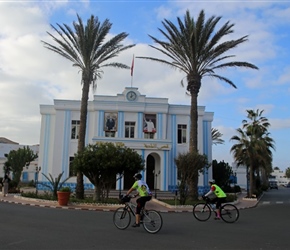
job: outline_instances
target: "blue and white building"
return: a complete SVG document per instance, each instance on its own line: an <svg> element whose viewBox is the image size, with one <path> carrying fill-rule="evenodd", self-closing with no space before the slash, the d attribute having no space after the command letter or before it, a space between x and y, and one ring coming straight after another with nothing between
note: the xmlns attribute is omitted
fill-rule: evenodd
<svg viewBox="0 0 290 250"><path fill-rule="evenodd" d="M14 150L16 151L21 148L27 147L27 146L32 150L34 154L38 154L39 152L39 145L20 145L19 143L15 142L3 137L0 137L0 177L4 177L5 173L4 169L4 165L7 160L8 159L4 156ZM27 166L24 166L23 169L21 177L21 181L25 183L27 183L31 181L35 181L37 177L38 162L38 158L33 161Z"/></svg>
<svg viewBox="0 0 290 250"><path fill-rule="evenodd" d="M115 96L95 95L93 100L88 102L86 145L98 142L119 142L133 149L141 155L145 161L145 169L142 173L143 177L151 188L158 189L162 191L173 191L178 183L176 166L174 160L179 153L188 152L189 148L190 118L190 105L169 104L167 98L155 98L142 95L136 87L126 87L123 92ZM39 154L39 163L42 173L51 174L55 177L63 171L65 177L71 176L68 182L73 188L76 182L76 177L69 165L77 151L80 110L81 102L76 100L54 100L54 105L40 105L41 119L41 130ZM206 111L204 106L198 106L198 144L199 152L207 155L210 162L212 161L212 147L211 130L214 113ZM201 188L208 183L212 171L209 169L204 176L200 176L198 184ZM127 189L133 184L126 182L126 176L116 185L116 189ZM88 179L84 177L85 188L94 188ZM39 175L40 181L46 181L43 176Z"/></svg>

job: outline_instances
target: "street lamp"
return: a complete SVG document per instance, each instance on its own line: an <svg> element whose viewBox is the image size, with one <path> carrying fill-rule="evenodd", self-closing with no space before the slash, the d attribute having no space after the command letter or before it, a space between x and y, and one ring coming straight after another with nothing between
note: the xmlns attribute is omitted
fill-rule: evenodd
<svg viewBox="0 0 290 250"><path fill-rule="evenodd" d="M154 171L156 170L153 170L153 173L155 173L155 180L154 184L155 194L155 199L157 199L157 178L160 173L160 170L157 174L157 172Z"/></svg>
<svg viewBox="0 0 290 250"><path fill-rule="evenodd" d="M40 166L36 166L35 170L36 170L35 182L36 186L36 197L38 193L38 177L40 170L41 172L41 167Z"/></svg>
<svg viewBox="0 0 290 250"><path fill-rule="evenodd" d="M246 170L246 174L247 188L247 198L251 198L249 196L249 180L250 176L249 172L249 168L247 165Z"/></svg>
<svg viewBox="0 0 290 250"><path fill-rule="evenodd" d="M121 197L121 186L122 176L123 175L119 174L119 197Z"/></svg>

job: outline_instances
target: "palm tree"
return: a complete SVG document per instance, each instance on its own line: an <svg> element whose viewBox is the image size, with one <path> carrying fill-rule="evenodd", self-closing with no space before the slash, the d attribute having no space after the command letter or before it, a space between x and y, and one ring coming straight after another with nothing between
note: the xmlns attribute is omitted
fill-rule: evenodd
<svg viewBox="0 0 290 250"><path fill-rule="evenodd" d="M223 135L224 134L220 133L218 129L214 128L211 129L212 140L212 144L216 145L219 144L224 144L224 140L221 138Z"/></svg>
<svg viewBox="0 0 290 250"><path fill-rule="evenodd" d="M95 91L96 87L96 82L98 78L101 78L103 72L100 68L107 67L114 67L118 68L129 69L130 67L124 64L116 62L106 62L118 56L123 51L136 45L122 45L121 43L128 35L127 33L123 32L111 38L107 41L104 40L109 33L112 25L107 18L102 24L97 17L92 16L87 20L87 24L85 26L82 20L77 14L78 22L73 22L73 26L74 30L65 24L61 25L57 24L58 28L52 25L52 27L57 34L57 36L47 32L54 41L56 45L43 41L44 47L66 58L73 63L73 66L78 68L82 74L81 78L81 82L83 86L82 91L80 114L80 126L78 144L78 152L81 152L85 146L85 140L87 116L87 109L90 85ZM77 174L77 179L76 196L81 199L84 198L83 174L79 172Z"/></svg>
<svg viewBox="0 0 290 250"><path fill-rule="evenodd" d="M269 143L269 148L274 148L273 143L275 142L269 137L269 133L267 131L270 126L270 124L267 118L263 116L262 117L264 110L261 110L261 112L258 108L256 111L252 110L247 110L248 115L247 116L248 120L250 121L244 120L242 121L243 125L243 128L245 128L250 131L251 134L257 136L261 136L265 134L266 141L264 142ZM257 162L257 167L253 170L256 171L257 176L260 180L260 171L262 175L262 179L264 183L267 181L267 178L271 172L272 166L272 153L271 151L267 153L265 157L269 157L268 161L263 161ZM255 181L253 184L255 185Z"/></svg>
<svg viewBox="0 0 290 250"><path fill-rule="evenodd" d="M258 109L255 113L253 110L247 110L248 114L249 121L245 120L242 121L243 125L242 128L237 129L238 135L233 136L231 140L236 142L236 144L232 146L231 151L236 161L238 166L243 165L247 166L249 170L250 187L248 196L251 198L256 188L254 174L259 172L259 168L264 168L262 169L268 170L272 163L272 154L271 149L274 149L274 142L269 133L268 128L270 125L267 118L261 116L263 112L259 112Z"/></svg>
<svg viewBox="0 0 290 250"><path fill-rule="evenodd" d="M255 65L246 62L236 61L229 61L235 56L227 53L241 44L247 41L248 35L235 40L225 40L225 36L233 33L234 24L227 22L219 29L214 33L217 25L221 18L213 16L205 21L205 15L203 9L199 14L197 21L192 18L188 9L184 17L184 22L179 18L177 18L178 26L175 26L171 21L164 19L163 24L165 30L159 29L166 41L163 41L149 35L158 46L151 45L149 46L167 56L168 60L151 57L138 56L137 58L147 59L161 63L177 69L186 74L187 84L186 88L191 98L191 108L190 113L191 121L189 147L189 151L198 151L198 110L197 99L200 88L201 88L202 78L207 76L218 79L227 83L236 89L236 85L230 80L224 76L218 75L216 71L230 67L242 67L258 69ZM197 190L197 182L193 188ZM183 86L183 79L181 83Z"/></svg>

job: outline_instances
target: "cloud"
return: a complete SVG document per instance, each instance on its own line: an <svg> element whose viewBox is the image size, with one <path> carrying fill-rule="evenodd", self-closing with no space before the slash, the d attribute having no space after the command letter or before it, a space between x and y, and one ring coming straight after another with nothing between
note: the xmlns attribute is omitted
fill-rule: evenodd
<svg viewBox="0 0 290 250"><path fill-rule="evenodd" d="M274 129L272 130L288 129L290 128L290 118L286 119L273 118L269 118L269 121L271 125L271 130Z"/></svg>
<svg viewBox="0 0 290 250"><path fill-rule="evenodd" d="M277 82L275 82L279 85L281 85L285 84L290 85L290 66L287 65L283 70L282 74L279 77Z"/></svg>

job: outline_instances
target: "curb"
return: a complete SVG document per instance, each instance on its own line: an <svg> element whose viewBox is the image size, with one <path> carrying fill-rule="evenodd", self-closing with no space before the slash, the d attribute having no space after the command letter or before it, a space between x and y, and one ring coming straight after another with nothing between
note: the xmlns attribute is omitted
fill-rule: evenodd
<svg viewBox="0 0 290 250"><path fill-rule="evenodd" d="M48 208L52 208L68 210L78 210L95 211L111 212L115 211L115 208L102 208L98 207L94 208L86 207L80 207L62 206L54 205L38 204L28 203L13 201L5 200L1 199L0 201L7 203L14 204L22 205L27 206L37 207Z"/></svg>
<svg viewBox="0 0 290 250"><path fill-rule="evenodd" d="M114 207L103 208L101 207L74 207L69 205L67 206L60 206L56 204L49 204L51 202L47 202L48 204L38 204L21 202L9 200L0 199L0 201L7 203L20 205L36 207L47 208L61 209L68 210L77 210L94 211L111 212L115 212L116 209L120 207L121 207L121 205ZM168 210L159 210L160 213L173 213L173 212L177 213L188 212L192 212L192 210L176 210L172 211Z"/></svg>
<svg viewBox="0 0 290 250"><path fill-rule="evenodd" d="M118 208L123 205L117 204L112 204L108 206L85 205L77 204L72 203L67 206L62 206L58 205L57 201L41 200L33 198L21 197L18 195L14 195L12 200L0 198L0 201L7 203L28 206L48 208L64 209L69 210L76 210L95 211L110 212L114 212ZM192 213L192 206L173 206L163 202L154 198L151 200L156 203L165 208L165 209L160 208L154 210L158 210L161 213ZM257 206L260 200L264 194L262 194L254 205L238 208L239 210L244 209L253 208ZM232 202L232 204L236 205L240 203L239 199L238 201ZM21 201L17 201L17 199L20 200Z"/></svg>

